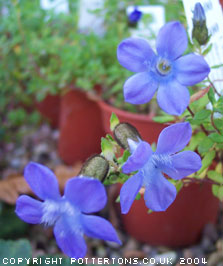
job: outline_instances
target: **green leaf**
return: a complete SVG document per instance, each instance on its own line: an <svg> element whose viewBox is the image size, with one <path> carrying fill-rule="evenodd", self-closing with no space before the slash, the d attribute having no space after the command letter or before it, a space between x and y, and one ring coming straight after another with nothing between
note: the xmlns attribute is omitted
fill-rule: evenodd
<svg viewBox="0 0 223 266"><path fill-rule="evenodd" d="M218 134L219 133L211 133L208 137L213 141L217 143L223 143L223 136Z"/></svg>
<svg viewBox="0 0 223 266"><path fill-rule="evenodd" d="M215 94L213 88L210 88L208 92L208 97L210 101L212 104L213 105L214 105L216 101L215 96Z"/></svg>
<svg viewBox="0 0 223 266"><path fill-rule="evenodd" d="M209 45L202 53L203 56L207 55L211 50L213 45L211 44L213 43L209 44Z"/></svg>
<svg viewBox="0 0 223 266"><path fill-rule="evenodd" d="M129 150L125 150L123 154L122 159L123 163L127 161L127 160L131 154Z"/></svg>
<svg viewBox="0 0 223 266"><path fill-rule="evenodd" d="M192 136L191 140L189 144L185 149L186 150L195 150L197 147L203 140L206 136L204 132L199 132L195 135L192 135Z"/></svg>
<svg viewBox="0 0 223 266"><path fill-rule="evenodd" d="M223 64L220 64L216 65L210 67L213 69L215 69L223 67Z"/></svg>
<svg viewBox="0 0 223 266"><path fill-rule="evenodd" d="M152 120L158 123L164 123L172 121L174 121L175 118L173 116L169 115L164 115L166 116L157 116L152 118Z"/></svg>
<svg viewBox="0 0 223 266"><path fill-rule="evenodd" d="M22 266L27 266L27 260L26 262L25 258L31 258L31 246L28 240L22 239L20 240L14 241L8 240L10 241L0 240L0 258L9 258L7 259L13 258L16 260L19 258L23 259L19 265Z"/></svg>
<svg viewBox="0 0 223 266"><path fill-rule="evenodd" d="M218 112L222 114L223 114L223 97L220 97L216 103L215 102L214 109L212 109L216 112Z"/></svg>
<svg viewBox="0 0 223 266"><path fill-rule="evenodd" d="M137 194L135 199L138 200L142 199L141 198L141 194L139 193Z"/></svg>
<svg viewBox="0 0 223 266"><path fill-rule="evenodd" d="M223 176L219 173L213 170L210 171L209 170L207 174L210 179L218 183L223 184Z"/></svg>
<svg viewBox="0 0 223 266"><path fill-rule="evenodd" d="M118 118L115 113L112 113L110 120L110 128L112 132L119 123L120 123Z"/></svg>
<svg viewBox="0 0 223 266"><path fill-rule="evenodd" d="M113 147L112 143L107 139L102 137L101 140L101 149L104 156L107 160L113 160L114 156Z"/></svg>
<svg viewBox="0 0 223 266"><path fill-rule="evenodd" d="M202 166L200 170L198 171L198 175L199 175L208 167L212 164L213 160L214 159L216 154L214 150L213 150L209 152L204 156L204 158L202 160Z"/></svg>
<svg viewBox="0 0 223 266"><path fill-rule="evenodd" d="M213 146L214 142L208 137L205 137L202 141L198 146L198 152L202 154L203 153L209 151L209 149Z"/></svg>
<svg viewBox="0 0 223 266"><path fill-rule="evenodd" d="M211 115L211 111L206 109L202 110L196 113L194 117L194 120L204 120L210 116Z"/></svg>
<svg viewBox="0 0 223 266"><path fill-rule="evenodd" d="M115 201L116 203L120 203L120 194L116 199Z"/></svg>
<svg viewBox="0 0 223 266"><path fill-rule="evenodd" d="M219 118L215 118L214 121L214 123L221 133L223 136L223 119Z"/></svg>
<svg viewBox="0 0 223 266"><path fill-rule="evenodd" d="M215 196L221 201L223 201L223 186L213 185L212 186L212 191L214 195Z"/></svg>

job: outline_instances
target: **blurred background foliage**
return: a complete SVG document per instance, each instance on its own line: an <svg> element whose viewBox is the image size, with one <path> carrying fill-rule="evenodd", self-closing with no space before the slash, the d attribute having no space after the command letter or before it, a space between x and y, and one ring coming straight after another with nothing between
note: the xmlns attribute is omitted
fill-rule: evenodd
<svg viewBox="0 0 223 266"><path fill-rule="evenodd" d="M69 14L56 13L52 10L42 10L39 0L0 0L0 6L0 104L0 140L12 140L15 132L17 137L23 134L19 129L24 123L33 124L38 124L40 120L39 114L33 107L37 101L41 101L49 94L55 95L64 93L68 85L73 84L85 91L93 91L94 85L99 84L102 89L102 97L107 101L120 108L135 112L148 112L148 105L137 108L124 102L122 91L124 80L131 75L127 70L120 66L116 57L117 46L121 40L131 35L126 12L127 5L164 5L166 13L166 20L178 19L183 20L183 6L181 1L168 0L152 1L141 1L137 0L131 1L105 0L103 9L93 11L98 15L103 17L105 32L104 36L98 36L92 32L85 34L78 29L79 9L79 0L69 0Z"/></svg>

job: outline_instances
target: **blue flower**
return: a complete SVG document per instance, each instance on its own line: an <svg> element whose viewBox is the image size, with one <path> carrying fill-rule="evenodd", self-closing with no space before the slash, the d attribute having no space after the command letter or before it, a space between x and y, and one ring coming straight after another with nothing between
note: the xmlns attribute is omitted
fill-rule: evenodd
<svg viewBox="0 0 223 266"><path fill-rule="evenodd" d="M191 86L201 81L207 76L210 71L209 67L205 60L200 55L190 54L181 56L186 49L188 44L186 31L182 25L178 22L169 22L160 29L156 42L157 56L153 51L145 39L137 38L129 38L121 42L117 50L117 57L121 65L131 71L138 72L127 80L124 85L124 95L125 101L134 104L144 104L150 101L158 88L157 99L160 108L166 112L173 115L181 115L189 104L190 96L189 92L186 86Z"/></svg>
<svg viewBox="0 0 223 266"><path fill-rule="evenodd" d="M122 171L127 174L135 171L139 171L127 180L122 187L120 193L121 210L123 214L127 214L137 194L142 186L145 187L144 199L147 207L154 211L165 211L172 203L175 199L177 193L175 186L164 177L162 173L164 173L174 179L178 180L195 172L201 168L201 159L195 152L189 151L185 151L175 154L184 148L188 143L192 134L191 125L187 122L172 125L164 129L160 134L158 141L156 152L153 152L149 144L141 140L137 143L132 140L128 139L131 155L123 166Z"/></svg>
<svg viewBox="0 0 223 266"><path fill-rule="evenodd" d="M137 7L135 7L133 11L128 15L129 22L134 24L138 22L141 18L142 16L142 12L137 9Z"/></svg>
<svg viewBox="0 0 223 266"><path fill-rule="evenodd" d="M63 252L70 257L76 258L80 258L85 256L87 248L83 235L86 234L87 236L116 242L121 244L115 231L111 224L103 218L88 214L100 211L105 206L107 198L104 186L97 180L92 178L82 177L71 178L66 184L64 193L64 197L60 195L58 183L55 174L46 167L36 163L30 162L25 169L24 177L31 188L42 201L36 200L26 195L23 195L18 198L16 204L16 214L24 221L28 223L35 224L41 223L50 226L54 226L54 234L58 245Z"/></svg>

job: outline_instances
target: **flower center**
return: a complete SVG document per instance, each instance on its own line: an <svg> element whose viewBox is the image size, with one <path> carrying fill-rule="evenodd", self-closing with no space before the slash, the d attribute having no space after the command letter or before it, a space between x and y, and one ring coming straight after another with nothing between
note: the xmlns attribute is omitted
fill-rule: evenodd
<svg viewBox="0 0 223 266"><path fill-rule="evenodd" d="M160 75L164 76L169 74L171 70L171 66L170 62L166 59L162 59L158 60L156 67L158 72L159 72Z"/></svg>
<svg viewBox="0 0 223 266"><path fill-rule="evenodd" d="M48 226L50 226L54 225L57 220L63 215L66 214L64 215L75 217L79 215L80 213L80 211L78 210L67 201L63 200L56 202L57 201L47 200L43 203L43 215L41 221L41 223L43 223Z"/></svg>
<svg viewBox="0 0 223 266"><path fill-rule="evenodd" d="M173 168L172 167L172 159L170 155L166 154L153 154L152 157L152 161L154 166L158 168L167 167Z"/></svg>

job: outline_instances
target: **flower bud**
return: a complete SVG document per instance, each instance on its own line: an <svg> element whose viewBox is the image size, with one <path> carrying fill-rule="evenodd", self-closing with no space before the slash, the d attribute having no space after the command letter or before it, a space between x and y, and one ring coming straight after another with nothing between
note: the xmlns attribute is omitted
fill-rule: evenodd
<svg viewBox="0 0 223 266"><path fill-rule="evenodd" d="M132 140L136 142L140 142L138 141L142 138L141 137L139 133L135 127L128 123L120 123L115 127L114 131L114 135L115 139L120 146L125 149L130 149L128 139Z"/></svg>
<svg viewBox="0 0 223 266"><path fill-rule="evenodd" d="M129 25L132 26L136 26L138 22L141 18L142 16L142 12L137 9L137 7L135 7L133 11L128 15Z"/></svg>
<svg viewBox="0 0 223 266"><path fill-rule="evenodd" d="M206 18L204 10L201 4L200 3L196 3L195 6L193 13L193 24L192 37L201 45L203 45L207 43L208 39L208 30L206 24Z"/></svg>
<svg viewBox="0 0 223 266"><path fill-rule="evenodd" d="M101 181L102 182L104 181L108 173L109 169L109 164L108 162L103 156L96 154L86 160L81 169L79 176L82 176L93 177Z"/></svg>

